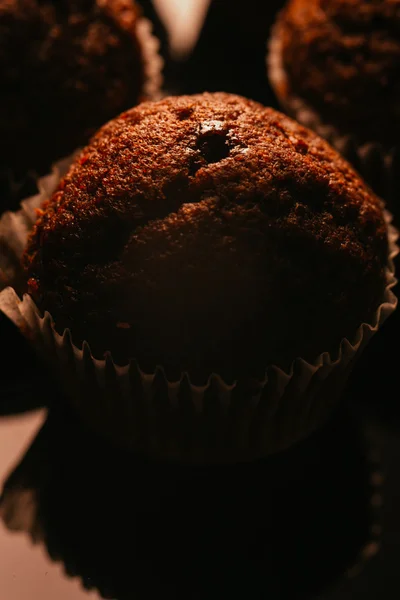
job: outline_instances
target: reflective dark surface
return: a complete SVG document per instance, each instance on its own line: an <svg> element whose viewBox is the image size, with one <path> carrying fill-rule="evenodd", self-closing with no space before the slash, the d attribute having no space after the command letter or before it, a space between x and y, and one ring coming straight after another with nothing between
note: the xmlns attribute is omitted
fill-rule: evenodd
<svg viewBox="0 0 400 600"><path fill-rule="evenodd" d="M361 549L377 537L373 530L379 523L378 513L371 508L371 499L376 492L371 486L371 475L377 469L367 461L365 443L359 425L342 411L321 431L292 450L256 463L228 467L198 468L156 463L110 448L86 430L61 403L50 411L43 426L19 464L5 482L0 509L3 520L9 529L23 531L45 547L52 561L60 561L69 576L78 577L87 589L95 588L104 596L118 599L171 597L191 599L210 597L265 598L310 598L337 580L346 570L359 562Z"/></svg>

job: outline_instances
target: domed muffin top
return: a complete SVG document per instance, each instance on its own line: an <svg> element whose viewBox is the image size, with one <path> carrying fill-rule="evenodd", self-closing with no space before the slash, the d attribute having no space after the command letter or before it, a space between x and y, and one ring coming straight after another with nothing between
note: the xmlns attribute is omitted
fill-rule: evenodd
<svg viewBox="0 0 400 600"><path fill-rule="evenodd" d="M302 98L315 108L324 120L336 127L339 132L353 134L361 141L378 141L388 146L397 144L400 133L400 0L290 0L279 18L277 32L281 41L283 63L288 77L289 92Z"/></svg>
<svg viewBox="0 0 400 600"><path fill-rule="evenodd" d="M139 13L135 0L0 0L0 70L2 78L0 101L0 133L2 141L0 152L0 165L22 171L31 167L47 170L52 161L71 152L79 145L86 144L89 138L100 125L120 112L138 102L143 90L143 83L145 78L143 57L136 29Z"/></svg>
<svg viewBox="0 0 400 600"><path fill-rule="evenodd" d="M77 345L86 339L97 357L110 350L116 362L124 363L135 357L144 370L163 365L172 378L185 369L199 380L214 371L228 379L261 374L267 365L274 363L286 369L298 355L313 361L323 351L337 352L342 337L353 336L361 322L370 319L380 303L386 282L387 233L380 202L350 167L327 143L280 113L240 97L221 93L171 98L133 108L104 126L77 158L51 198L43 207L24 256L29 290L40 309L50 311L59 332L68 326Z"/></svg>

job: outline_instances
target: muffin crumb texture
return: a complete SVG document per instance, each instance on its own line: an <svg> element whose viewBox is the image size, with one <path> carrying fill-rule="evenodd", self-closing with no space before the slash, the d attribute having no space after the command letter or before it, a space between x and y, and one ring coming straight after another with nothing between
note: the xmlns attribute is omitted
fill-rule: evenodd
<svg viewBox="0 0 400 600"><path fill-rule="evenodd" d="M290 0L279 18L277 32L281 41L283 63L288 77L289 93L299 96L317 111L325 121L335 126L340 133L352 133L362 142L379 142L386 146L396 146L400 133L400 0Z"/></svg>
<svg viewBox="0 0 400 600"><path fill-rule="evenodd" d="M352 337L362 322L371 320L381 301L386 282L387 232L380 202L344 160L321 139L278 112L234 95L219 93L171 98L130 109L103 127L80 154L50 200L43 207L24 257L29 291L42 311L50 311L59 332L70 327L75 345L87 339L95 356L102 358L107 350L120 365L134 357L145 372L163 365L171 381L187 370L194 381L203 381L214 371L228 380L263 376L267 366L274 363L287 370L298 355L312 362L324 350L337 354L342 337Z"/></svg>
<svg viewBox="0 0 400 600"><path fill-rule="evenodd" d="M142 51L136 32L139 10L134 0L0 0L0 70L2 78L0 100L0 133L2 141L0 149L0 164L24 175L24 170L31 168L46 172L53 161L72 152L77 147L84 145L100 125L141 100L145 77Z"/></svg>

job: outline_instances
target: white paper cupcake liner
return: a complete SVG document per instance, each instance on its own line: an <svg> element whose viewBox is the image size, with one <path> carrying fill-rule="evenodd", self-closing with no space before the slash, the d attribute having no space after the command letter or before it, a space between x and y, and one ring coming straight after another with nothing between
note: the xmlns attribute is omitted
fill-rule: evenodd
<svg viewBox="0 0 400 600"><path fill-rule="evenodd" d="M116 365L109 355L104 361L93 358L88 342L84 342L82 348L75 346L69 329L61 335L56 331L51 314L41 315L30 295L20 297L23 279L19 262L36 218L36 210L52 193L71 162L71 157L55 165L53 172L38 181L39 194L24 201L19 212L4 214L0 221L0 280L5 288L0 294L0 309L15 323L54 370L58 371L63 391L87 423L102 434L119 444L155 456L191 462L224 462L248 460L282 450L311 433L326 420L338 401L351 369L369 340L396 307L397 301L392 291L395 284L393 258L397 253L397 231L390 225L391 217L387 212L390 250L387 272L387 284L382 301L371 323L362 323L352 338L343 340L334 358L327 352L323 353L311 364L301 358L294 360L288 374L276 366L269 366L256 392L246 393L240 384L227 385L218 374L212 374L205 386L194 386L186 373L176 382L169 382L161 365L153 374L144 373L135 361L125 366Z"/></svg>
<svg viewBox="0 0 400 600"><path fill-rule="evenodd" d="M143 99L158 100L161 96L161 89L163 82L162 70L164 62L159 53L160 43L158 39L153 34L153 25L148 19L141 17L137 20L136 27L136 33L142 48L144 68L145 78L145 82L143 92Z"/></svg>
<svg viewBox="0 0 400 600"><path fill-rule="evenodd" d="M394 213L395 223L400 216L400 207L396 205L400 198L400 147L385 147L377 142L361 143L352 135L340 133L331 125L323 121L315 110L302 99L292 93L282 60L279 26L275 25L272 30L268 49L267 62L268 75L272 87L283 110L304 126L309 128L325 139L348 160L377 194L387 202L389 209Z"/></svg>

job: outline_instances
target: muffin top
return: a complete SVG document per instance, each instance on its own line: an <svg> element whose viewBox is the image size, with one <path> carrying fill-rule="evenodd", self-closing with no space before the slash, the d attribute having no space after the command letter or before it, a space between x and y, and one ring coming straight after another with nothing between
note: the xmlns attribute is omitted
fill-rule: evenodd
<svg viewBox="0 0 400 600"><path fill-rule="evenodd" d="M49 201L43 207L24 256L29 291L41 311L49 311L59 332L69 327L76 345L87 339L96 358L109 351L120 365L135 357L144 371L163 365L172 380L185 370L199 382L215 371L229 381L243 377L261 377L270 363L288 369L297 355L312 361L323 351L337 353L342 337L354 335L360 323L371 319L380 303L386 283L387 232L380 202L350 167L327 143L280 113L243 98L222 93L169 98L135 107L106 124L77 158Z"/></svg>
<svg viewBox="0 0 400 600"><path fill-rule="evenodd" d="M0 70L2 78L0 100L0 134L2 141L0 152L0 165L22 173L29 168L48 170L52 161L71 152L80 145L84 145L100 125L136 103L142 95L145 77L143 56L136 29L139 12L133 0L0 0Z"/></svg>
<svg viewBox="0 0 400 600"><path fill-rule="evenodd" d="M388 146L397 145L400 133L400 0L289 0L287 7L282 11L278 23L278 34L281 41L283 64L288 77L289 93L297 95L317 110L322 119L331 124L341 133L353 135L362 142L376 141Z"/></svg>

